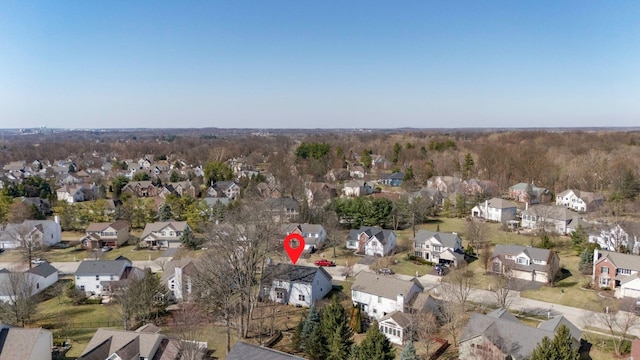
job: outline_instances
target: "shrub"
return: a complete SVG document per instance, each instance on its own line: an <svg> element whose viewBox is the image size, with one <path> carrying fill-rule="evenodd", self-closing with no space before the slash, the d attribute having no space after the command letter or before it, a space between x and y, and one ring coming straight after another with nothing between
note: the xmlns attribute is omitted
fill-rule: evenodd
<svg viewBox="0 0 640 360"><path fill-rule="evenodd" d="M102 299L100 298L92 298L90 299L86 299L84 302L84 304L89 305L93 305L102 304Z"/></svg>

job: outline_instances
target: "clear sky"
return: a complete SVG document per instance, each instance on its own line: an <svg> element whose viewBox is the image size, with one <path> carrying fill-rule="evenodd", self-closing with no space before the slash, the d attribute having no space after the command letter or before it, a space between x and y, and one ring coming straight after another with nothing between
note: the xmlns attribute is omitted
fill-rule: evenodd
<svg viewBox="0 0 640 360"><path fill-rule="evenodd" d="M353 1L262 0L184 1L10 1L0 1L0 128L35 127L109 128L128 127L322 128L374 128L640 126L640 1L480 1Z"/></svg>

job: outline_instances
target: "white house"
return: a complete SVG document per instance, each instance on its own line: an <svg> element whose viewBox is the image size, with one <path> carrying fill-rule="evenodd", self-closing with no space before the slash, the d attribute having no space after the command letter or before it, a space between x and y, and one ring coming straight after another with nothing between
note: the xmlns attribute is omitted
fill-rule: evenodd
<svg viewBox="0 0 640 360"><path fill-rule="evenodd" d="M471 213L472 216L492 221L503 223L516 218L516 211L517 207L515 203L504 199L496 198L491 199L479 204L472 208Z"/></svg>
<svg viewBox="0 0 640 360"><path fill-rule="evenodd" d="M604 204L604 199L602 195L591 192L581 191L579 190L569 189L559 193L556 197L556 205L563 206L581 212L585 212L597 210L599 208Z"/></svg>
<svg viewBox="0 0 640 360"><path fill-rule="evenodd" d="M411 330L411 326L413 322L411 315L399 311L395 311L388 314L381 318L379 322L379 330L388 338L390 342L399 345L404 345L406 341L411 341L413 333Z"/></svg>
<svg viewBox="0 0 640 360"><path fill-rule="evenodd" d="M75 282L76 288L89 294L96 295L101 295L109 292L110 283L127 279L131 276L140 274L141 270L132 267L132 262L125 258L121 258L114 260L85 260L80 263L75 274Z"/></svg>
<svg viewBox="0 0 640 360"><path fill-rule="evenodd" d="M279 263L265 268L261 284L260 295L263 299L268 297L272 301L280 303L306 307L310 307L319 300L325 297L332 288L331 277L323 267L312 267Z"/></svg>
<svg viewBox="0 0 640 360"><path fill-rule="evenodd" d="M66 185L56 190L57 200L60 201L65 201L71 204L79 202L84 202L85 198L84 190L82 186L78 184L73 185Z"/></svg>
<svg viewBox="0 0 640 360"><path fill-rule="evenodd" d="M448 233L434 232L420 229L414 239L414 255L434 263L450 263L456 266L460 264L464 261L464 253L462 249L462 241L456 232Z"/></svg>
<svg viewBox="0 0 640 360"><path fill-rule="evenodd" d="M178 248L181 244L181 238L184 232L189 226L186 221L169 221L165 222L161 222L147 223L141 237L141 241L147 244L148 247L157 248Z"/></svg>
<svg viewBox="0 0 640 360"><path fill-rule="evenodd" d="M351 295L353 304L360 306L361 310L371 318L378 320L382 319L383 317L396 311L405 312L409 305L408 302L413 299L414 295L423 291L423 287L417 279L405 280L393 277L376 274L371 272L361 271L357 276L351 288Z"/></svg>
<svg viewBox="0 0 640 360"><path fill-rule="evenodd" d="M534 206L529 206L521 213L521 227L525 229L538 230L543 230L555 232L561 235L566 235L570 233L570 229L572 229L572 223L580 222L581 216L562 206L552 205L532 205Z"/></svg>
<svg viewBox="0 0 640 360"><path fill-rule="evenodd" d="M640 251L640 223L626 221L615 224L595 224L593 228L589 233L589 242L596 243L604 250L619 251L621 247L625 247L634 254L638 254Z"/></svg>
<svg viewBox="0 0 640 360"><path fill-rule="evenodd" d="M342 191L343 195L347 197L357 197L367 195L373 193L373 188L367 183L363 181L359 180L353 180L344 184Z"/></svg>
<svg viewBox="0 0 640 360"><path fill-rule="evenodd" d="M8 224L3 229L0 224L0 248L19 248L25 240L40 244L42 246L51 246L61 241L61 228L58 222L50 220L26 220L19 224Z"/></svg>
<svg viewBox="0 0 640 360"><path fill-rule="evenodd" d="M34 295L41 292L58 281L58 270L46 262L24 272L12 272L6 269L0 269L0 301L10 301L16 297L19 293L26 292Z"/></svg>
<svg viewBox="0 0 640 360"><path fill-rule="evenodd" d="M207 191L207 197L225 197L232 200L236 199L239 195L241 190L240 185L232 181L218 181L211 185Z"/></svg>
<svg viewBox="0 0 640 360"><path fill-rule="evenodd" d="M305 241L305 247L304 251L309 252L314 251L321 248L326 240L327 234L323 226L318 224L310 224L306 223L302 224L297 223L293 224L284 224L283 227L285 236L293 233L297 233L303 237Z"/></svg>
<svg viewBox="0 0 640 360"><path fill-rule="evenodd" d="M350 231L346 241L346 247L360 253L370 256L387 256L396 248L396 234L391 230L387 230L376 227L363 226L357 230L354 229Z"/></svg>
<svg viewBox="0 0 640 360"><path fill-rule="evenodd" d="M0 359L10 359L31 360L52 359L53 336L51 331L40 328L20 328L0 323L0 332L2 340L0 343Z"/></svg>

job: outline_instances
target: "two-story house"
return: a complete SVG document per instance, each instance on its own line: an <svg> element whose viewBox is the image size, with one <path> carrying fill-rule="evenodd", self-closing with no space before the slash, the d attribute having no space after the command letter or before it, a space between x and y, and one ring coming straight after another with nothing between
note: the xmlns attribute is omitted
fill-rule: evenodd
<svg viewBox="0 0 640 360"><path fill-rule="evenodd" d="M293 221L299 218L301 206L299 202L295 198L291 197L285 198L268 198L264 200L265 209L270 212L274 220L278 222Z"/></svg>
<svg viewBox="0 0 640 360"><path fill-rule="evenodd" d="M197 269L194 263L191 259L183 259L169 262L165 268L162 275L162 281L167 287L170 293L169 296L170 300L181 301L190 301L196 274L197 276Z"/></svg>
<svg viewBox="0 0 640 360"><path fill-rule="evenodd" d="M559 258L556 252L551 250L528 246L497 244L489 261L490 262L489 271L495 274L508 274L513 278L545 283L552 282L556 277L560 269Z"/></svg>
<svg viewBox="0 0 640 360"><path fill-rule="evenodd" d="M517 204L507 200L498 198L493 198L491 199L479 204L472 208L471 213L473 217L481 218L489 221L493 221L503 223L516 219Z"/></svg>
<svg viewBox="0 0 640 360"><path fill-rule="evenodd" d="M308 252L312 252L322 248L326 239L327 234L323 226L318 224L311 224L305 223L303 224L296 223L292 224L284 224L283 227L285 237L290 234L296 233L304 237L305 243L305 247L304 251Z"/></svg>
<svg viewBox="0 0 640 360"><path fill-rule="evenodd" d="M232 200L236 199L240 194L241 189L240 185L232 181L217 181L210 186L207 190L207 197L225 197Z"/></svg>
<svg viewBox="0 0 640 360"><path fill-rule="evenodd" d="M596 243L604 250L619 251L624 247L625 248L634 254L640 254L640 223L629 221L624 221L616 224L593 224L589 232L589 242Z"/></svg>
<svg viewBox="0 0 640 360"><path fill-rule="evenodd" d="M92 223L87 227L85 236L81 240L82 247L86 249L98 249L105 246L114 247L119 247L128 241L130 234L130 226L125 220L120 220L110 223L108 222Z"/></svg>
<svg viewBox="0 0 640 360"><path fill-rule="evenodd" d="M597 210L602 207L604 203L604 199L602 195L591 192L581 191L580 190L568 189L556 195L556 205L567 207L579 212L588 212Z"/></svg>
<svg viewBox="0 0 640 360"><path fill-rule="evenodd" d="M323 267L312 267L279 263L280 264L270 265L265 268L261 282L260 296L263 300L267 298L274 302L299 306L310 307L318 301L325 297L332 288L331 277Z"/></svg>
<svg viewBox="0 0 640 360"><path fill-rule="evenodd" d="M26 220L21 223L15 223L7 224L3 229L0 224L0 248L6 249L11 248L17 248L22 247L25 241L36 243L40 246L51 246L61 241L61 229L60 225L57 221L47 220Z"/></svg>
<svg viewBox="0 0 640 360"><path fill-rule="evenodd" d="M91 295L107 295L111 293L111 284L117 282L128 279L132 276L138 276L142 275L142 270L133 267L131 261L125 258L121 257L115 260L85 260L80 263L75 274L75 287L81 291Z"/></svg>
<svg viewBox="0 0 640 360"><path fill-rule="evenodd" d="M45 262L23 272L15 271L10 271L4 268L0 269L0 301L8 302L16 299L16 296L22 296L26 294L33 296L43 291L58 281L58 270L48 263Z"/></svg>
<svg viewBox="0 0 640 360"><path fill-rule="evenodd" d="M382 229L377 227L362 226L360 229L352 229L349 233L346 242L346 246L348 249L352 249L359 253L370 256L386 256L396 249L396 234L391 230Z"/></svg>
<svg viewBox="0 0 640 360"><path fill-rule="evenodd" d="M602 288L615 289L615 297L627 297L640 298L640 256L629 254L625 254L612 251L594 249L592 281L595 288Z"/></svg>
<svg viewBox="0 0 640 360"><path fill-rule="evenodd" d="M549 232L554 232L561 235L566 235L570 233L573 228L571 224L580 222L581 216L562 206L552 205L534 205L532 206L527 206L521 215L521 226L523 229L542 230Z"/></svg>
<svg viewBox="0 0 640 360"><path fill-rule="evenodd" d="M455 267L464 262L464 253L462 249L462 241L457 233L434 232L421 229L416 234L414 241L414 255L434 263L440 263L453 264Z"/></svg>
<svg viewBox="0 0 640 360"><path fill-rule="evenodd" d="M141 236L141 241L151 248L176 248L181 246L181 238L184 232L189 226L186 221L167 221L165 222L161 222L147 223Z"/></svg>
<svg viewBox="0 0 640 360"><path fill-rule="evenodd" d="M509 188L509 198L513 199L518 202L522 203L533 204L539 204L546 203L552 200L552 195L551 191L545 188L538 187L531 183L519 183L510 187Z"/></svg>
<svg viewBox="0 0 640 360"><path fill-rule="evenodd" d="M391 174L384 177L379 180L379 183L389 186L393 187L397 187L402 186L403 180L405 176L406 175L402 172L395 172Z"/></svg>
<svg viewBox="0 0 640 360"><path fill-rule="evenodd" d="M373 193L373 189L371 185L364 181L360 180L353 180L344 184L342 190L342 194L347 197L356 197L368 195Z"/></svg>
<svg viewBox="0 0 640 360"><path fill-rule="evenodd" d="M122 189L122 193L128 193L135 196L140 197L155 197L157 194L157 189L155 185L150 181L133 181L126 184Z"/></svg>
<svg viewBox="0 0 640 360"><path fill-rule="evenodd" d="M375 273L365 271L361 271L357 276L351 288L351 297L354 305L360 306L361 310L368 315L371 319L379 320L388 314L398 311L403 313L407 311L409 307L409 301L413 299L415 294L423 292L424 288L417 279L405 280L393 277L380 275Z"/></svg>

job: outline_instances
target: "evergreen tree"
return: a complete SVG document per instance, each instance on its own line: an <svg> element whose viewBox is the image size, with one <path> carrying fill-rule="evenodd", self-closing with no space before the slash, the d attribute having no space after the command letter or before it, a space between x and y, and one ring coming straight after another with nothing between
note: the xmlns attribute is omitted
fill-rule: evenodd
<svg viewBox="0 0 640 360"><path fill-rule="evenodd" d="M414 348L413 342L409 342L403 349L403 350L400 356L400 360L418 360L415 347Z"/></svg>
<svg viewBox="0 0 640 360"><path fill-rule="evenodd" d="M190 227L187 226L183 232L183 233L180 239L183 246L189 249L196 249L198 246L198 242Z"/></svg>
<svg viewBox="0 0 640 360"><path fill-rule="evenodd" d="M309 360L325 360L327 352L327 347L326 340L323 334L322 327L317 323L309 335L305 340L305 353Z"/></svg>
<svg viewBox="0 0 640 360"><path fill-rule="evenodd" d="M301 338L300 350L306 351L306 346L309 341L311 333L318 327L320 327L321 323L320 313L318 311L314 306L312 306L304 322L300 338Z"/></svg>
<svg viewBox="0 0 640 360"><path fill-rule="evenodd" d="M374 321L368 329L365 337L358 347L353 359L356 360L393 360L395 357L395 352L391 344L385 335L381 333L378 327L378 322Z"/></svg>
<svg viewBox="0 0 640 360"><path fill-rule="evenodd" d="M465 175L465 177L469 178L474 167L474 161L472 155L468 152L465 156L463 168Z"/></svg>
<svg viewBox="0 0 640 360"><path fill-rule="evenodd" d="M302 339L301 334L302 336L302 330L305 322L305 318L303 316L298 323L292 337L292 346L295 350L299 350L301 347Z"/></svg>
<svg viewBox="0 0 640 360"><path fill-rule="evenodd" d="M588 239L588 234L587 232L582 225L578 225L578 226L575 231L571 234L571 239L573 247L578 251L582 250L585 244L587 243Z"/></svg>
<svg viewBox="0 0 640 360"><path fill-rule="evenodd" d="M333 332L330 337L327 338L327 349L326 360L342 360L348 358L350 349L353 342L350 337L345 339L345 333L349 333L352 331L346 323L341 323Z"/></svg>
<svg viewBox="0 0 640 360"><path fill-rule="evenodd" d="M556 333L552 341L546 335L534 350L530 358L532 360L579 360L579 352L573 348L573 341L569 329L566 325L560 325L556 332Z"/></svg>
<svg viewBox="0 0 640 360"><path fill-rule="evenodd" d="M164 222L169 220L173 218L173 214L171 206L167 203L163 202L159 209L158 213L158 217L159 221Z"/></svg>
<svg viewBox="0 0 640 360"><path fill-rule="evenodd" d="M342 305L338 301L337 297L334 296L328 306L323 309L321 325L325 339L327 340L329 353L327 359L331 359L336 360L345 359L349 349L353 342L352 340L353 332L349 325L349 321L347 313Z"/></svg>

